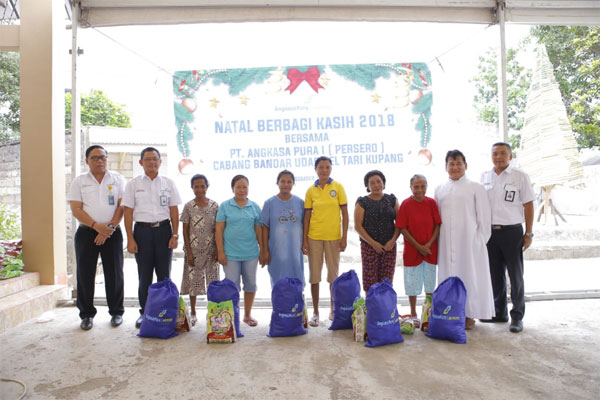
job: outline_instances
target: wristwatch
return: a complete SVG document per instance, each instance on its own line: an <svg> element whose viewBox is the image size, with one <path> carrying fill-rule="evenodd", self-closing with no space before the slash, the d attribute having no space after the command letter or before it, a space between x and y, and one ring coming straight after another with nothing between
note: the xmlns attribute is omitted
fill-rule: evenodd
<svg viewBox="0 0 600 400"><path fill-rule="evenodd" d="M530 238L533 238L534 237L534 233L532 232L526 232L525 235L526 236Z"/></svg>
<svg viewBox="0 0 600 400"><path fill-rule="evenodd" d="M179 239L179 235L177 234L173 234L172 237L177 239L178 237Z"/></svg>
<svg viewBox="0 0 600 400"><path fill-rule="evenodd" d="M111 223L110 222L107 226L112 229L115 229L115 226Z"/></svg>

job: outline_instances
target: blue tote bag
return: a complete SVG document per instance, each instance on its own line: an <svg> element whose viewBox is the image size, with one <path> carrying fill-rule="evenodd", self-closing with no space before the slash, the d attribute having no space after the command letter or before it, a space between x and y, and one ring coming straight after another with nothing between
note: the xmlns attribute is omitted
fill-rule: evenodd
<svg viewBox="0 0 600 400"><path fill-rule="evenodd" d="M179 293L177 287L169 277L149 286L147 299L144 311L144 316L138 336L143 337L163 338L164 339L173 337L178 335L175 331L178 316L179 298Z"/></svg>
<svg viewBox="0 0 600 400"><path fill-rule="evenodd" d="M397 296L389 280L387 278L382 282L377 283L371 286L366 297L367 321L367 333L368 339L365 347L374 347L403 342L404 340L401 333L399 317L397 307Z"/></svg>
<svg viewBox="0 0 600 400"><path fill-rule="evenodd" d="M429 329L426 336L437 339L448 340L452 342L462 344L466 343L465 320L465 311L467 292L463 282L458 276L452 276L443 281L436 289L433 293L431 311L429 323Z"/></svg>
<svg viewBox="0 0 600 400"><path fill-rule="evenodd" d="M279 337L296 336L308 333L303 325L305 304L303 297L303 285L301 280L296 278L282 278L274 284L272 291L272 303L273 309L268 337Z"/></svg>
<svg viewBox="0 0 600 400"><path fill-rule="evenodd" d="M353 269L340 275L332 284L333 316L332 324L329 328L330 330L347 329L352 329L352 315L354 311L353 302L360 297L360 283L357 274Z"/></svg>

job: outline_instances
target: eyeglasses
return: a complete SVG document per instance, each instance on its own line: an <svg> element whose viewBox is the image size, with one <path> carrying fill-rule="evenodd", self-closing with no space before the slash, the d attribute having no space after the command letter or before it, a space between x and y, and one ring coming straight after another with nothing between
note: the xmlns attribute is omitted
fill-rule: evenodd
<svg viewBox="0 0 600 400"><path fill-rule="evenodd" d="M146 157L141 160L143 161L156 162L160 160L160 158L156 157L147 157L146 159Z"/></svg>
<svg viewBox="0 0 600 400"><path fill-rule="evenodd" d="M90 156L89 159L93 160L91 161L96 161L96 162L101 160L102 161L106 160L108 158L104 155L97 155L93 156Z"/></svg>

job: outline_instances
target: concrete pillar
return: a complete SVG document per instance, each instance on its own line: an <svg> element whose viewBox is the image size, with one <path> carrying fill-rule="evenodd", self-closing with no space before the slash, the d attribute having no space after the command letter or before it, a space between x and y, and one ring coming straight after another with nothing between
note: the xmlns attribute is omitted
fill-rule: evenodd
<svg viewBox="0 0 600 400"><path fill-rule="evenodd" d="M39 271L42 284L67 284L66 266L65 192L64 87L60 60L67 48L62 41L65 24L64 1L29 0L21 2L20 41L21 75L21 189L23 252L25 271Z"/></svg>

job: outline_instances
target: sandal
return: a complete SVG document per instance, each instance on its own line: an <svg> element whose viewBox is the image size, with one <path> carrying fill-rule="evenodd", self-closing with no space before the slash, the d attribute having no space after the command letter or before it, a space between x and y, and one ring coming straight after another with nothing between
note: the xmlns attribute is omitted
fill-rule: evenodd
<svg viewBox="0 0 600 400"><path fill-rule="evenodd" d="M319 325L319 316L316 314L314 314L310 320L309 323L310 326L314 327L318 327Z"/></svg>
<svg viewBox="0 0 600 400"><path fill-rule="evenodd" d="M190 320L191 326L195 326L195 325L197 322L197 318L195 314L192 314Z"/></svg>
<svg viewBox="0 0 600 400"><path fill-rule="evenodd" d="M252 327L254 327L258 325L258 323L254 318L250 317L243 319L243 322Z"/></svg>

